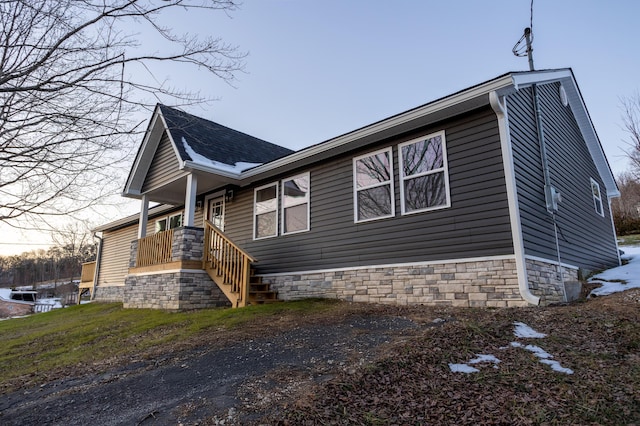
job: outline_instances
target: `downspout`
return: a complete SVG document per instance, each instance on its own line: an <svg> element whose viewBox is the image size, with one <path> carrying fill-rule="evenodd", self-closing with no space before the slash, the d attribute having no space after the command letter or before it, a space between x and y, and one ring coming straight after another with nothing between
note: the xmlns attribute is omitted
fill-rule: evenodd
<svg viewBox="0 0 640 426"><path fill-rule="evenodd" d="M538 305L540 301L539 297L532 294L529 288L528 283L521 224L520 220L518 203L517 198L515 174L508 122L508 117L505 97L501 99L495 91L491 91L489 95L490 104L497 116L502 152L503 163L509 208L512 238L515 258L519 291L524 300L533 305Z"/></svg>
<svg viewBox="0 0 640 426"><path fill-rule="evenodd" d="M101 257L103 242L103 238L98 236L97 233L93 233L93 237L99 240L96 258L96 262L94 275L93 280L93 288L92 288L90 300L95 300L95 293L99 276Z"/></svg>
<svg viewBox="0 0 640 426"><path fill-rule="evenodd" d="M554 228L555 245L557 258L558 276L560 281L563 294L563 301L567 303L567 298L562 267L561 260L556 213L558 209L558 204L559 194L551 184L548 158L544 133L544 129L542 121L542 112L540 104L539 96L536 83L532 87L534 110L538 140L543 171L545 202L547 211L551 216Z"/></svg>
<svg viewBox="0 0 640 426"><path fill-rule="evenodd" d="M611 223L612 228L615 232L615 224L613 218L611 202L611 198L607 195L609 210L609 215ZM614 239L616 247L616 251L618 259L618 266L622 265L622 261L618 241L616 237L614 231Z"/></svg>

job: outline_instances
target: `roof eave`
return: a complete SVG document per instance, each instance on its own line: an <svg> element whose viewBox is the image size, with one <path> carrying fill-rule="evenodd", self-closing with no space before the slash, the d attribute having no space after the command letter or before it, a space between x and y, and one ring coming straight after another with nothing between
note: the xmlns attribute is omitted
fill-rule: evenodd
<svg viewBox="0 0 640 426"><path fill-rule="evenodd" d="M236 180L236 181L240 180L241 173L236 173L219 169L188 160L182 163L180 169L186 169L196 171L200 171L224 177L230 179Z"/></svg>
<svg viewBox="0 0 640 426"><path fill-rule="evenodd" d="M242 172L240 176L243 180L254 178L269 171L316 156L330 155L329 152L344 145L411 121L415 119L483 95L508 88L513 86L512 74L507 74L484 83L399 114L318 144L249 170Z"/></svg>
<svg viewBox="0 0 640 426"><path fill-rule="evenodd" d="M569 67L565 69L544 71L534 73L514 73L514 87L517 89L530 86L533 84L542 84L555 81L560 81L563 85L567 93L571 109L590 153L606 189L608 198L620 197L620 193L615 180L614 176L603 149L599 138L590 117L583 98L572 71ZM538 74L538 79L532 78Z"/></svg>
<svg viewBox="0 0 640 426"><path fill-rule="evenodd" d="M161 119L161 113L157 105L153 113L144 136L143 141L139 148L122 193L124 197L139 195L144 181L144 178L153 158L154 148L152 153L149 153L149 144L158 144L162 133L166 127L164 120Z"/></svg>

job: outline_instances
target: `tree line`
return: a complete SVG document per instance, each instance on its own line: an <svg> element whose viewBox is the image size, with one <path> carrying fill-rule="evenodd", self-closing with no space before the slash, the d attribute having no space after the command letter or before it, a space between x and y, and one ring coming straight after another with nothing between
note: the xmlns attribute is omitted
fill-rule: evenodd
<svg viewBox="0 0 640 426"><path fill-rule="evenodd" d="M79 279L83 263L95 260L97 251L97 245L88 234L62 233L54 237L54 242L57 238L58 243L46 250L41 249L10 256L0 256L0 288L7 288L27 286L35 287L40 283L51 283L55 284L68 283Z"/></svg>
<svg viewBox="0 0 640 426"><path fill-rule="evenodd" d="M633 96L620 99L623 111L622 118L623 127L627 135L625 151L630 162L630 168L625 172L617 176L616 180L620 193L620 197L612 199L611 207L617 235L626 235L640 233L640 92L636 92Z"/></svg>

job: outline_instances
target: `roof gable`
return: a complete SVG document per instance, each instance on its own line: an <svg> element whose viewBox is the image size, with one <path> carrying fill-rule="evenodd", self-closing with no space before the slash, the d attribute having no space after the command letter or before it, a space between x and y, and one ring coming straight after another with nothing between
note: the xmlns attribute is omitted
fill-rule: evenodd
<svg viewBox="0 0 640 426"><path fill-rule="evenodd" d="M511 72L356 130L295 152L215 123L163 105L157 106L148 131L125 189L127 195L138 196L159 140L158 128L167 132L180 163L180 169L197 170L231 179L240 184L267 178L338 155L356 147L390 137L431 122L488 104L491 92L503 97L522 87L560 80L566 88L570 104L582 133L610 196L618 196L618 190L612 173L571 70L567 68L554 70ZM240 163L254 163L241 167L233 167Z"/></svg>
<svg viewBox="0 0 640 426"><path fill-rule="evenodd" d="M147 129L142 143L138 151L124 189L123 195L136 197L143 193L143 187L161 141L166 135L178 162L178 170L195 169L216 175L237 177L241 170L269 162L293 153L291 150L210 121L164 105L157 104Z"/></svg>
<svg viewBox="0 0 640 426"><path fill-rule="evenodd" d="M182 161L198 161L198 155L212 161L232 166L238 163L265 163L292 153L291 150L210 121L164 105L158 105L164 119L168 131L173 141Z"/></svg>

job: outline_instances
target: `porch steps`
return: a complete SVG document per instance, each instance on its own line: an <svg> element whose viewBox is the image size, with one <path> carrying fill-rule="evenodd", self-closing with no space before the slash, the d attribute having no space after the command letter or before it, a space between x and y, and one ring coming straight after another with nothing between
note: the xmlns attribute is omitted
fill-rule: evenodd
<svg viewBox="0 0 640 426"><path fill-rule="evenodd" d="M251 266L250 270L248 296L246 303L248 305L255 305L282 302L277 297L277 292L270 289L270 284L261 282L263 277L255 276L255 268ZM233 291L231 283L225 282L222 274L209 262L205 268L209 276L219 287L230 301L233 307L244 306L240 303L241 295Z"/></svg>
<svg viewBox="0 0 640 426"><path fill-rule="evenodd" d="M252 305L282 302L277 297L277 292L270 289L270 284L262 282L262 277L254 276L255 270L251 267L248 302Z"/></svg>

